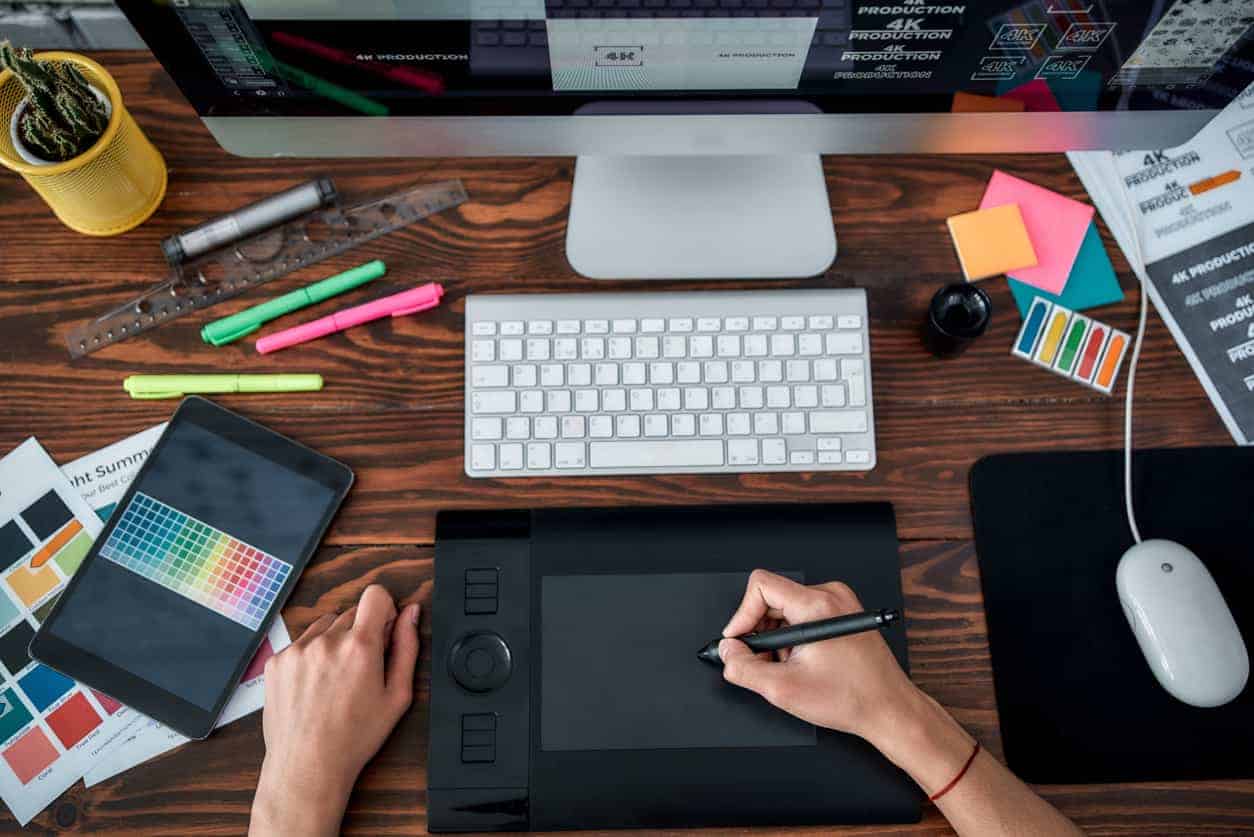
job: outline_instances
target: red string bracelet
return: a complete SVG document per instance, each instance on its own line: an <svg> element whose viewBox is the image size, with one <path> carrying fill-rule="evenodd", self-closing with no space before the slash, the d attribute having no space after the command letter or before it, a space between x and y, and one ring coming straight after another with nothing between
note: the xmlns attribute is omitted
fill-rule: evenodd
<svg viewBox="0 0 1254 837"><path fill-rule="evenodd" d="M957 775L946 785L934 794L929 797L930 801L935 802L955 787L968 771L981 749L980 743L977 740L973 752Z"/></svg>

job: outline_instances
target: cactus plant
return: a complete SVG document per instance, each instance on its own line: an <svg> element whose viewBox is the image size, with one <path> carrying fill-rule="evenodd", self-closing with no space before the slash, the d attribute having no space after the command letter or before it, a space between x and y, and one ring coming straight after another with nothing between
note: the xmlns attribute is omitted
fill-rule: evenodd
<svg viewBox="0 0 1254 837"><path fill-rule="evenodd" d="M22 85L27 95L26 107L19 119L19 136L29 151L49 161L58 162L72 159L91 147L108 126L109 113L104 104L96 97L82 73L67 61L36 61L29 49L14 49L8 41L0 42L0 67L10 69Z"/></svg>

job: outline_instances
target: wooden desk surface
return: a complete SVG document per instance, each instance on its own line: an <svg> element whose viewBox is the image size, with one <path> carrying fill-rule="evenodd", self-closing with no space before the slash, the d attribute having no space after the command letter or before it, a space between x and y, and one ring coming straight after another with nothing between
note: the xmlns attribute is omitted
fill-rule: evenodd
<svg viewBox="0 0 1254 837"><path fill-rule="evenodd" d="M1086 195L1062 155L834 157L825 160L841 253L821 281L757 284L868 288L880 465L870 474L798 474L470 481L462 469L462 317L467 293L639 290L640 283L594 283L574 275L563 255L573 159L246 160L229 156L216 145L165 73L145 51L100 56L120 84L129 108L168 161L170 180L166 202L142 228L111 240L83 237L60 225L24 182L5 172L0 185L0 452L35 434L57 461L67 461L167 418L174 403L131 401L121 390L121 378L133 372L317 371L328 379L325 391L312 395L227 397L222 402L352 465L359 477L355 489L283 615L295 635L322 613L349 607L368 583L380 582L402 599L431 599L433 518L437 509L572 505L888 500L897 511L914 678L999 756L1001 750L967 491L967 470L983 455L1007 451L1117 448L1121 443L1121 398L1107 399L1012 358L1007 351L1020 322L1004 281L986 282L997 312L992 330L958 361L936 362L918 344L923 312L932 293L959 273L943 219L976 206L992 169L1001 168L1080 199ZM270 359L254 355L250 341L217 350L200 343L198 314L72 363L63 343L66 328L132 296L163 274L160 239L318 173L329 173L346 195L461 177L472 198L468 204L272 285L282 291L372 257L387 260L390 285L439 279L449 291L443 306L424 315L373 324ZM244 830L263 749L258 714L90 790L78 785L36 819L31 829L126 834L238 834ZM1254 834L1254 781L1043 787L1042 793L1093 834ZM344 824L348 834L424 833L427 700L431 661L424 646L416 704L360 782ZM1153 318L1138 380L1136 441L1143 446L1229 444L1228 436L1163 325ZM949 830L933 809L918 826L847 829L856 834L942 834ZM1134 330L1136 297L1101 312L1115 327ZM1133 281L1112 240L1102 229L1126 289ZM253 294L214 309L219 316L257 302ZM662 283L649 288L701 287L701 283ZM0 828L18 830L6 812ZM827 827L786 833L833 833Z"/></svg>

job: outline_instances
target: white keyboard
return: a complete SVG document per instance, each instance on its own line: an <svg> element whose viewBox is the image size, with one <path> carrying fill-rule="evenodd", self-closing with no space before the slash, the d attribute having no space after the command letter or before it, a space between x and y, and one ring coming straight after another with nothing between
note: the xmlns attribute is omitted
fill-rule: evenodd
<svg viewBox="0 0 1254 837"><path fill-rule="evenodd" d="M865 290L857 289L720 292L469 296L466 303L466 375L465 471L471 477L871 470L876 462Z"/></svg>

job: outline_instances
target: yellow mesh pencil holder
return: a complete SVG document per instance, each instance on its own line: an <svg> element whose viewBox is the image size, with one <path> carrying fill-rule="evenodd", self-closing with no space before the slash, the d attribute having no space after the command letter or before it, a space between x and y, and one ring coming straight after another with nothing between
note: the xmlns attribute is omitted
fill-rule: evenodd
<svg viewBox="0 0 1254 837"><path fill-rule="evenodd" d="M35 56L38 61L71 61L94 88L108 99L111 112L107 127L95 144L72 160L45 165L27 162L15 147L9 128L13 113L25 101L25 90L11 71L0 72L0 164L20 174L43 199L65 225L81 233L99 236L117 235L138 226L154 212L166 194L167 172L164 160L127 111L115 81L102 66L83 56L66 52L46 52Z"/></svg>

